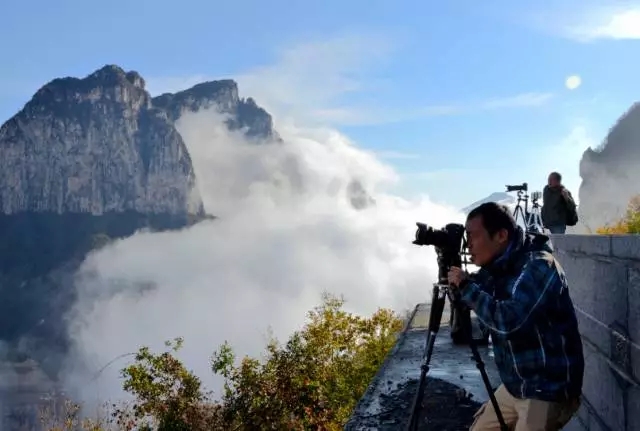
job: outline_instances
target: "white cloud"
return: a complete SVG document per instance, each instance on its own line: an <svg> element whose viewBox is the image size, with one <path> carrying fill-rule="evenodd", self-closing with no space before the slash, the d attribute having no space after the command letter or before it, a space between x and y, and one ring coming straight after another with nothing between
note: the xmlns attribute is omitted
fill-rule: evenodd
<svg viewBox="0 0 640 431"><path fill-rule="evenodd" d="M348 119L353 115L350 109L336 110L343 103L346 96L375 88L376 84L367 74L371 67L387 59L392 51L393 45L389 39L376 34L345 34L326 40L301 43L280 51L275 62L269 65L259 67L237 77L241 89L264 103L268 109L282 115L299 117L299 113L310 116L323 110L335 109L331 120L339 119L338 114L345 115Z"/></svg>
<svg viewBox="0 0 640 431"><path fill-rule="evenodd" d="M559 27L563 35L574 40L582 42L588 42L600 39L620 40L627 39L640 39L640 7L635 5L629 5L625 6L617 5L599 5L592 7L584 7L577 13L573 10L571 14L565 14L563 18L565 22L560 23ZM551 22L560 22L556 19Z"/></svg>
<svg viewBox="0 0 640 431"><path fill-rule="evenodd" d="M582 81L580 76L578 75L572 75L568 77L567 77L565 81L565 85L567 89L571 90L575 90L576 89L581 85Z"/></svg>
<svg viewBox="0 0 640 431"><path fill-rule="evenodd" d="M479 105L481 109L499 109L504 108L527 107L534 107L544 105L553 98L553 93L544 93L530 92L528 93L524 93L512 96L492 99L482 102Z"/></svg>
<svg viewBox="0 0 640 431"><path fill-rule="evenodd" d="M67 382L88 402L121 396L118 371L129 359L122 359L106 369L96 381L90 381L96 370L114 358L145 344L158 349L166 338L185 336L185 348L180 357L203 379L208 388L219 389L219 382L212 377L207 358L218 345L228 339L241 354L258 355L264 346L268 326L281 340L302 324L306 311L318 303L323 290L345 295L349 310L367 314L382 306L402 311L428 298L428 286L437 277L435 255L432 249L411 245L418 219L439 226L451 221L462 221L462 215L451 209L433 204L426 198L410 202L384 192L385 187L398 179L392 169L379 161L371 152L361 151L344 136L330 129L304 129L278 124L285 145L250 145L235 133L229 133L214 113L184 115L178 125L192 156L206 208L221 218L177 232L157 234L141 233L94 253L80 270L80 302L71 324L75 347ZM350 206L346 195L348 183L357 177L376 200L375 206L358 212ZM143 284L154 288L136 293L135 286Z"/></svg>

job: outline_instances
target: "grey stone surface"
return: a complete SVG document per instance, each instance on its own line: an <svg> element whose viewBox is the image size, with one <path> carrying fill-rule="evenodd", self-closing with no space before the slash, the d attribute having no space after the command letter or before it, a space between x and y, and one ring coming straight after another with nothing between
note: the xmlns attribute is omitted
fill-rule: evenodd
<svg viewBox="0 0 640 431"><path fill-rule="evenodd" d="M419 304L417 313L409 323L407 329L399 336L398 341L357 406L346 428L350 430L388 429L388 422L393 421L393 429L404 429L409 420L411 405L417 387L416 383L420 376L420 367L425 347L428 304ZM470 395L472 400L481 403L488 400L488 394L485 388L468 346L454 346L451 342L449 328L444 324L449 318L445 315L443 319L443 324L437 336L428 376L453 384ZM479 348L493 387L497 387L499 379L493 358L491 346ZM425 397L430 396L429 383L425 390Z"/></svg>
<svg viewBox="0 0 640 431"><path fill-rule="evenodd" d="M615 430L625 430L624 423L625 410L624 395L623 391L620 387L616 378L602 355L585 346L585 379L583 389L583 395L594 408L606 424Z"/></svg>
<svg viewBox="0 0 640 431"><path fill-rule="evenodd" d="M631 342L631 366L634 376L640 380L640 269L633 268L629 270L628 301L629 325L628 329ZM640 426L637 428L640 430Z"/></svg>
<svg viewBox="0 0 640 431"><path fill-rule="evenodd" d="M590 235L550 235L554 248L568 252L574 252L598 256L610 256L612 248L610 236Z"/></svg>
<svg viewBox="0 0 640 431"><path fill-rule="evenodd" d="M583 395L591 409L582 409L577 417L564 429L607 430L621 430L625 431L640 430L640 268L640 236L554 235L552 239L557 257L567 276L583 339L586 365Z"/></svg>
<svg viewBox="0 0 640 431"><path fill-rule="evenodd" d="M633 235L613 235L611 238L611 245L612 255L618 258L623 259L636 260L640 261L640 249L637 236Z"/></svg>
<svg viewBox="0 0 640 431"><path fill-rule="evenodd" d="M584 430L584 428L582 424L575 418L563 428L563 431L580 431Z"/></svg>
<svg viewBox="0 0 640 431"><path fill-rule="evenodd" d="M640 388L634 387L629 390L627 400L627 411L632 412L628 417L627 430L640 430L640 414L637 413L640 412ZM635 412L635 414L632 413Z"/></svg>

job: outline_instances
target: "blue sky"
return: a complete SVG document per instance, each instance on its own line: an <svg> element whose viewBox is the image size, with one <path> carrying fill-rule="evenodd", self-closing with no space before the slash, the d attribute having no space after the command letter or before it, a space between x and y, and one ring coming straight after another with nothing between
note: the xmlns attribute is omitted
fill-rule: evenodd
<svg viewBox="0 0 640 431"><path fill-rule="evenodd" d="M58 76L83 76L108 62L141 72L152 92L177 90L204 79L237 78L242 96L253 96L280 119L289 116L338 128L361 146L375 151L396 167L403 180L397 190L405 195L424 194L460 207L503 188L505 184L525 181L542 186L550 169L564 172L566 184L577 194L579 184L578 163L583 150L602 141L608 128L640 96L640 2L576 0L536 1L456 1L442 2L354 0L347 1L238 0L234 2L142 0L99 2L60 0L55 2L4 0L0 8L3 24L0 28L0 118L6 119L16 112L42 84ZM582 85L569 90L564 82L572 75L580 76Z"/></svg>

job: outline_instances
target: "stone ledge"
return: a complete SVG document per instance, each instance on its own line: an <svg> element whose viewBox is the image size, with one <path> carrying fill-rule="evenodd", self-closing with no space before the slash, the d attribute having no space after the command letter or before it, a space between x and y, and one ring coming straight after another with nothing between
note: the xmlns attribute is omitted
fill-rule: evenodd
<svg viewBox="0 0 640 431"><path fill-rule="evenodd" d="M561 250L565 252L569 252L603 256L611 256L612 252L611 237L604 235L575 235L569 234L565 235L551 234L550 237L555 250Z"/></svg>
<svg viewBox="0 0 640 431"><path fill-rule="evenodd" d="M420 375L420 368L426 340L425 316L429 309L428 304L418 304L416 313L408 324L406 330L399 336L396 344L389 354L380 370L359 402L345 428L347 430L403 430L408 422ZM488 395L468 346L454 346L451 341L449 328L443 325L437 336L429 371L424 404L426 409L421 412L421 418L425 420L429 407L437 404L438 399L449 399L455 396L447 388L455 387L459 393L471 394L471 400L459 404L457 408L473 410L475 406L488 400ZM470 418L460 417L461 423L455 426L450 422L452 411L445 409L437 409L437 417L432 415L424 422L426 426L436 423L448 423L447 428L436 428L442 431L450 430L467 429L470 424ZM495 388L499 383L499 379L493 358L489 356L489 347L478 347L484 361L490 380ZM448 321L448 317L443 316L443 323Z"/></svg>

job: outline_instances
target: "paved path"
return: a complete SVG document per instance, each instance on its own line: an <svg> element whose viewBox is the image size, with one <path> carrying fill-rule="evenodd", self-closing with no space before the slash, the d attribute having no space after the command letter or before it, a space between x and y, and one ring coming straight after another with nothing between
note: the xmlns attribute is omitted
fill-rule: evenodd
<svg viewBox="0 0 640 431"><path fill-rule="evenodd" d="M391 352L367 391L357 406L351 419L344 429L348 430L403 430L407 425L420 374L420 367L425 346L429 304L420 304L415 315ZM468 346L454 346L451 342L447 316L443 316L443 324L437 336L426 385L424 407L421 413L421 430L454 431L467 429L479 404L489 399L487 393ZM486 365L487 371L494 387L499 383L497 372L490 347L480 347L480 352ZM463 395L469 393L471 400Z"/></svg>

